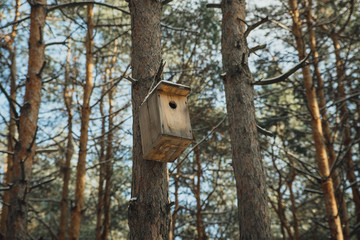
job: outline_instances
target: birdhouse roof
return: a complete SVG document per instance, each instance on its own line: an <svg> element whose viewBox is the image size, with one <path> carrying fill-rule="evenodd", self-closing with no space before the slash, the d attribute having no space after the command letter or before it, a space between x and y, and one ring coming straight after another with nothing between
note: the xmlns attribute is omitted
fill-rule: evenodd
<svg viewBox="0 0 360 240"><path fill-rule="evenodd" d="M184 85L178 84L172 82L166 81L162 80L164 81L160 81L154 88L151 93L156 92L154 91L159 91L170 94L183 96L187 96L190 92L191 91L190 87Z"/></svg>

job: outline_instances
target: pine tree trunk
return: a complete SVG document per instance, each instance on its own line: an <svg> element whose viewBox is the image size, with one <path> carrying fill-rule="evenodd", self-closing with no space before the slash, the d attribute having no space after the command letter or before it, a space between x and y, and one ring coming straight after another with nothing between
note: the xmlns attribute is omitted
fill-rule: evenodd
<svg viewBox="0 0 360 240"><path fill-rule="evenodd" d="M314 60L313 63L315 74L317 80L318 86L318 90L317 90L319 102L320 113L322 117L322 125L324 138L325 142L328 152L328 156L329 166L333 166L336 159L336 155L333 144L332 133L330 126L326 109L326 105L324 89L324 84L322 76L319 67L319 54L318 54L316 41L315 32L313 28L311 8L312 6L312 0L308 0L308 5L306 9L307 15L306 13L308 27L309 31L310 48L312 52ZM340 180L339 170L335 168L332 173L333 187L335 191L335 196L338 206L339 206L341 222L343 227L343 231L344 239L349 239L350 235L350 230L348 222L348 213L346 205L346 201L343 194L340 189L341 179Z"/></svg>
<svg viewBox="0 0 360 240"><path fill-rule="evenodd" d="M104 183L105 167L103 163L105 159L105 135L106 133L105 129L106 119L104 113L103 104L104 106L103 100L101 100L100 103L100 112L102 119L101 136L99 140L100 142L99 171L99 177L98 196L98 200L96 214L97 214L96 231L96 240L101 240L103 221L104 196L104 186L103 188ZM104 85L102 91L102 96L105 94L106 90L106 85L105 85L107 77L105 76Z"/></svg>
<svg viewBox="0 0 360 240"><path fill-rule="evenodd" d="M197 146L194 150L196 162L196 175L197 179L196 186L194 182L194 186L196 203L196 223L198 238L196 239L201 240L207 239L202 213L201 198L200 193L201 195L201 183L202 171L201 164L200 151L198 147Z"/></svg>
<svg viewBox="0 0 360 240"><path fill-rule="evenodd" d="M350 125L349 126L348 120L349 110L346 101L341 104L340 111L340 115L341 123L343 127L343 139L342 139L344 147L347 151L344 157L345 159L345 167L347 174L347 178L351 186L353 196L353 200L355 205L355 212L357 223L360 223L360 190L354 170L354 164L352 158L352 145ZM335 50L336 61L337 77L338 82L337 90L339 95L339 99L345 99L346 97L345 87L343 82L346 76L345 73L345 69L343 65L343 61L340 55L340 47L339 38L338 34L334 34L330 36L333 42ZM360 240L360 231L357 231L357 239Z"/></svg>
<svg viewBox="0 0 360 240"><path fill-rule="evenodd" d="M132 52L131 56L132 76L139 81L132 85L133 126L133 157L132 180L132 198L129 205L129 217L130 239L134 239L161 240L169 238L170 222L170 212L168 187L168 175L167 164L162 162L143 160L139 120L139 107L148 93L152 84L161 60L161 30L160 21L162 5L161 1L147 0L130 0L129 4L132 22Z"/></svg>
<svg viewBox="0 0 360 240"><path fill-rule="evenodd" d="M45 64L44 55L44 51L45 45L43 39L43 31L45 23L46 13L45 5L47 0L35 0L36 5L31 5L30 22L29 53L28 72L25 87L24 103L21 109L19 123L19 139L15 146L14 153L12 179L13 186L10 191L10 204L7 221L7 232L6 239L10 240L27 239L27 230L28 194L30 190L30 183L32 164L35 151L38 114L41 100L41 85L42 83L41 74Z"/></svg>
<svg viewBox="0 0 360 240"><path fill-rule="evenodd" d="M16 76L17 72L16 55L16 46L14 46L15 39L17 34L17 24L14 24L10 36L10 41L6 44L9 52L10 68L10 98L16 100ZM10 200L10 191L5 191L2 200L5 204L2 204L2 208L0 228L0 239L5 239L7 232L7 227L6 222L8 214L8 207L6 204L8 204ZM10 111L9 130L7 138L8 140L7 144L7 148L8 152L14 152L15 142L14 140L16 132L16 125L15 114L12 108L10 106ZM9 154L7 156L7 162L5 168L6 176L5 174L4 183L6 184L11 183L12 179L13 163L13 155ZM16 0L15 8L15 12L14 23L18 20L20 14L19 9L21 3L20 0Z"/></svg>
<svg viewBox="0 0 360 240"><path fill-rule="evenodd" d="M81 112L81 119L80 146L78 162L76 172L75 206L72 210L71 215L71 219L69 237L70 240L75 240L79 239L80 231L80 224L82 216L82 212L84 207L84 193L85 187L86 165L87 146L88 138L88 132L89 120L91 111L90 106L90 99L93 86L93 70L94 66L93 59L93 4L89 4L87 10L87 25L86 48L86 71L84 91L83 98L83 102Z"/></svg>
<svg viewBox="0 0 360 240"><path fill-rule="evenodd" d="M223 16L222 25L222 51L223 67L226 74L224 81L227 109L227 113L229 122L234 172L236 184L238 203L238 210L240 233L240 239L271 239L270 224L265 177L265 172L262 164L257 136L257 131L255 121L254 99L253 78L248 66L248 47L244 36L245 26L244 22L246 13L244 0L222 1L222 12Z"/></svg>
<svg viewBox="0 0 360 240"><path fill-rule="evenodd" d="M332 239L343 239L343 234L334 193L333 183L331 177L326 146L324 142L323 130L322 128L320 114L315 90L309 66L305 66L302 70L307 102L311 117L311 125L316 152L316 157L318 164L319 172L322 178L322 182L321 184L325 202L325 208L326 210ZM305 47L303 43L302 36L301 22L300 21L297 0L289 0L290 10L293 21L293 33L295 37L299 60L305 59Z"/></svg>
<svg viewBox="0 0 360 240"><path fill-rule="evenodd" d="M67 143L65 157L65 162L61 168L63 176L62 199L61 198L60 216L58 234L58 240L65 240L67 233L67 226L68 220L67 222L69 207L68 195L69 193L69 186L71 170L71 165L70 167L72 157L74 152L74 148L72 130L72 122L73 114L71 109L73 92L70 88L71 81L70 78L70 68L71 46L71 42L69 38L67 57L66 59L65 72L65 82L63 94L64 96L64 101L68 117L68 128Z"/></svg>
<svg viewBox="0 0 360 240"><path fill-rule="evenodd" d="M295 198L293 191L293 183L295 179L296 175L296 171L294 167L294 162L290 159L291 164L291 168L290 179L288 180L287 185L289 189L291 205L291 210L293 217L294 238L296 240L300 240L299 225L297 214L297 210Z"/></svg>
<svg viewBox="0 0 360 240"><path fill-rule="evenodd" d="M169 240L174 240L175 238L175 232L176 226L177 214L180 209L179 202L179 198L178 194L179 190L179 180L181 173L181 165L178 158L177 163L178 164L176 169L176 173L174 177L174 199L175 197L174 204L174 211L171 216L171 228L170 233Z"/></svg>
<svg viewBox="0 0 360 240"><path fill-rule="evenodd" d="M110 213L111 199L111 182L113 170L113 147L112 149L113 143L113 132L114 128L113 117L114 119L113 110L113 99L114 87L108 91L108 101L109 105L108 114L109 115L108 120L108 125L107 144L106 155L105 159L106 163L105 168L105 177L106 185L105 183L104 204L104 227L102 237L103 240L106 240L109 234L110 230L111 217ZM109 87L113 86L113 80L112 74L116 59L117 45L117 41L115 41L115 46L113 52L114 55L111 61L111 65L109 71Z"/></svg>

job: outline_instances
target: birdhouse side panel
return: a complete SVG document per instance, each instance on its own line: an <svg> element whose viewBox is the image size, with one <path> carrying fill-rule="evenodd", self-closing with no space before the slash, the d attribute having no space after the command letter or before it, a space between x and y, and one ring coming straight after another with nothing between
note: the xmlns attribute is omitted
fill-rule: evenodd
<svg viewBox="0 0 360 240"><path fill-rule="evenodd" d="M161 136L161 125L158 104L158 100L156 94L152 94L140 107L140 127L141 132L142 148L144 156L149 154L152 150L159 140Z"/></svg>
<svg viewBox="0 0 360 240"><path fill-rule="evenodd" d="M182 139L193 139L191 125L187 103L187 98L184 96L162 93L160 92L158 93L159 105L159 112L161 123L161 128L162 134L179 137Z"/></svg>

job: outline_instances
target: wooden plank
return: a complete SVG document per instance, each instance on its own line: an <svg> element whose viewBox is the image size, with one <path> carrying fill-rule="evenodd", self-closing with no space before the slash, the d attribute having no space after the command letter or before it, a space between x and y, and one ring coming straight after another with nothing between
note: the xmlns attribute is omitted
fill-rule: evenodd
<svg viewBox="0 0 360 240"><path fill-rule="evenodd" d="M154 147L151 152L144 156L145 159L150 160L165 162L173 162L176 158L180 156L183 151L192 143L192 140L188 139L182 139L178 137L163 135L162 135L158 142Z"/></svg>
<svg viewBox="0 0 360 240"><path fill-rule="evenodd" d="M140 128L141 132L142 146L143 154L146 155L152 150L161 136L160 121L158 106L156 95L152 95L148 100L141 105L140 110Z"/></svg>
<svg viewBox="0 0 360 240"><path fill-rule="evenodd" d="M175 136L186 139L192 139L193 137L190 120L186 97L182 96L165 94L162 92L158 92L159 107L159 111L161 123L161 133L167 135Z"/></svg>

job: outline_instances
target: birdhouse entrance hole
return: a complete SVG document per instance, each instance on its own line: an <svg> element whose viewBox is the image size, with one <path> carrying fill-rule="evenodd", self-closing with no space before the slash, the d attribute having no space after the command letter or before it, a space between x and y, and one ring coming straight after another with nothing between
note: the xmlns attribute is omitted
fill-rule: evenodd
<svg viewBox="0 0 360 240"><path fill-rule="evenodd" d="M170 101L169 104L169 105L172 109L176 109L177 105L174 101Z"/></svg>

